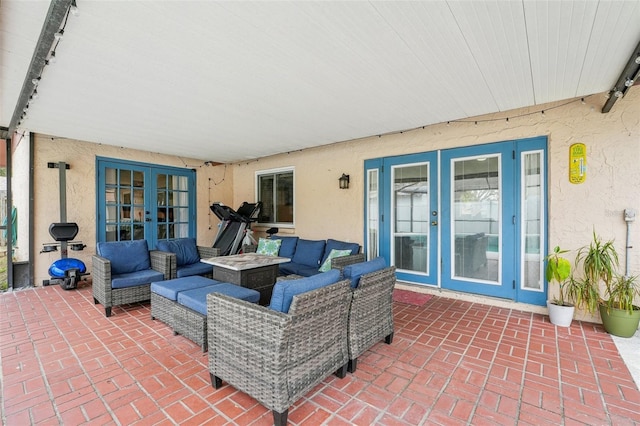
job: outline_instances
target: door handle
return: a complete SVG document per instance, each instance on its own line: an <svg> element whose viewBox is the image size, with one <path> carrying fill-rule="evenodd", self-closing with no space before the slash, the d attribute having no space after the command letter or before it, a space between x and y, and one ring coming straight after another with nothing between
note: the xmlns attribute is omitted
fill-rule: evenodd
<svg viewBox="0 0 640 426"><path fill-rule="evenodd" d="M433 226L437 226L438 222L434 220L434 221L431 222L432 227Z"/></svg>

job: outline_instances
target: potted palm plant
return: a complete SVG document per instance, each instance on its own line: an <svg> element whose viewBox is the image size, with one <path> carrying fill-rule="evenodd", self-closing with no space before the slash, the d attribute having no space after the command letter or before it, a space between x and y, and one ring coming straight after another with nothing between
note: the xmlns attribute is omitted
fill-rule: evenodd
<svg viewBox="0 0 640 426"><path fill-rule="evenodd" d="M588 303L598 307L605 330L610 333L622 337L631 337L637 329L640 322L640 307L634 305L634 297L640 297L640 289L635 276L624 276L617 273L619 263L618 254L614 245L613 240L603 241L594 231L592 241L587 245L579 249L576 259L576 264L582 264L583 277L582 282L584 288L588 290Z"/></svg>
<svg viewBox="0 0 640 426"><path fill-rule="evenodd" d="M546 278L549 283L556 282L559 288L559 294L551 301L547 301L550 321L554 325L566 327L570 326L574 315L575 307L573 303L566 299L566 294L567 286L572 286L571 273L571 263L561 255L568 252L568 250L563 250L557 245L553 251L544 259L547 261L546 270Z"/></svg>

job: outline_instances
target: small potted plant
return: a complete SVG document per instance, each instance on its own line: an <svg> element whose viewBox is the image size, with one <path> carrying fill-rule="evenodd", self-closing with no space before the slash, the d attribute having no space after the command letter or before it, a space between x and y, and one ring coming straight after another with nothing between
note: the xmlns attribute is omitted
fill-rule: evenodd
<svg viewBox="0 0 640 426"><path fill-rule="evenodd" d="M573 286L573 281L571 278L571 263L561 255L569 251L563 250L557 245L551 253L544 259L547 261L546 270L546 278L548 283L556 282L559 288L559 293L557 297L554 297L553 301L547 301L550 321L554 325L566 327L570 326L573 318L575 308L574 304L566 300L566 285Z"/></svg>

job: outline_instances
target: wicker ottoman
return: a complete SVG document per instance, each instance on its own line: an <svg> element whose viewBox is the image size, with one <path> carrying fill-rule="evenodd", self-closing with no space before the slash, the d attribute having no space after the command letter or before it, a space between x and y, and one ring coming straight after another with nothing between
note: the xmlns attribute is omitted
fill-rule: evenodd
<svg viewBox="0 0 640 426"><path fill-rule="evenodd" d="M178 292L177 302L173 307L173 323L174 333L183 335L201 346L203 352L207 350L207 294L212 293L218 293L253 303L258 303L260 299L260 292L233 284L227 283L222 283L204 287Z"/></svg>
<svg viewBox="0 0 640 426"><path fill-rule="evenodd" d="M200 276L188 276L190 277L179 278L156 282L152 282L150 287L151 295L151 320L158 319L173 328L173 311L174 307L177 303L177 297L179 292L209 286L216 284L221 284L221 282Z"/></svg>

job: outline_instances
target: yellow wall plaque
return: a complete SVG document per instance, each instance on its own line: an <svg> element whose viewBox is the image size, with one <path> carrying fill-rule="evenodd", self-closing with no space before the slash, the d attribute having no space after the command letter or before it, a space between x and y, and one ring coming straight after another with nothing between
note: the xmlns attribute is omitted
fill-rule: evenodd
<svg viewBox="0 0 640 426"><path fill-rule="evenodd" d="M575 143L570 146L569 169L569 179L570 183L577 184L583 183L586 179L586 148L585 144L581 143Z"/></svg>

